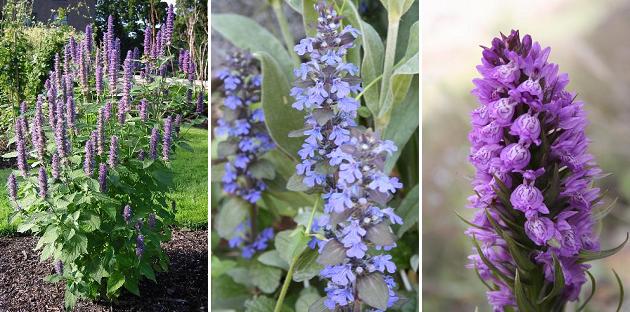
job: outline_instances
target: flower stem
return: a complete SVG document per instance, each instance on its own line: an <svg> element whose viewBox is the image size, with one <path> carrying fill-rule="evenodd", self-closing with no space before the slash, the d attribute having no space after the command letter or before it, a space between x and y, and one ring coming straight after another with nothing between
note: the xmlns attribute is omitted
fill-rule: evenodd
<svg viewBox="0 0 630 312"><path fill-rule="evenodd" d="M364 88L355 98L355 100L359 100L369 88L376 84L379 80L383 78L383 76L382 74L377 77Z"/></svg>
<svg viewBox="0 0 630 312"><path fill-rule="evenodd" d="M384 59L383 75L380 92L378 117L375 121L377 130L383 130L385 125L388 123L390 114L387 112L383 111L387 97L389 96L389 89L391 76L393 71L393 67L395 60L397 39L399 27L400 15L390 13L388 16L388 25L386 47Z"/></svg>
<svg viewBox="0 0 630 312"><path fill-rule="evenodd" d="M293 273L295 265L298 259L301 254L294 256L291 262L279 296L274 309L274 312L280 312L282 309L282 305L290 284L291 284L292 278ZM311 214L309 218L309 221L306 227L305 231L305 235L308 235L311 229L312 223L314 218L315 212L319 203L319 198L318 196L312 208Z"/></svg>
<svg viewBox="0 0 630 312"><path fill-rule="evenodd" d="M283 38L288 51L294 61L295 65L300 65L300 59L296 53L293 49L295 42L292 34L289 29L288 22L283 10L282 5L282 1L278 0L271 1L271 5L278 21Z"/></svg>

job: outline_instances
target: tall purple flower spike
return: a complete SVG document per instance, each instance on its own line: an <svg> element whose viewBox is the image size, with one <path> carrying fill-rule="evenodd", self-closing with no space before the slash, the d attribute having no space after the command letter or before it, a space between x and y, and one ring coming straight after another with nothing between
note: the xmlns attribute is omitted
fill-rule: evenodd
<svg viewBox="0 0 630 312"><path fill-rule="evenodd" d="M263 180L253 176L250 171L250 165L256 162L258 158L275 146L265 130L264 123L264 114L261 108L252 109L251 104L260 101L260 94L261 78L254 58L248 53L235 52L227 58L227 67L218 73L218 77L223 81L224 96L223 109L226 113L217 122L214 133L218 136L227 136L227 140L234 148L234 154L229 156L229 160L225 165L225 173L222 179L224 191L229 194L240 197L251 203L255 203L261 198L262 192L267 188ZM246 179L248 187L244 187L238 181Z"/></svg>
<svg viewBox="0 0 630 312"><path fill-rule="evenodd" d="M17 164L20 171L23 177L26 177L28 174L28 168L29 166L27 162L27 158L26 143L25 133L26 131L24 125L25 125L24 118L26 118L22 115L16 119L15 126L15 134L17 157Z"/></svg>
<svg viewBox="0 0 630 312"><path fill-rule="evenodd" d="M483 49L481 63L477 68L482 77L473 80L475 87L473 92L480 104L471 114L472 131L468 134L471 145L469 160L477 171L472 184L475 194L469 198L469 207L476 210L471 227L465 232L479 244L469 257L469 268L477 270L481 278L494 288L486 293L495 311L517 307L517 300L513 283L518 267L522 278L525 270L517 257L516 249L501 235L509 235L531 259L527 259L543 276L540 282L554 283L555 267L561 267L565 283L562 292L552 301L560 306L569 301L577 300L589 266L579 261L581 252L599 251L599 243L593 231L592 208L600 202L600 190L590 185L602 174L592 155L587 152L588 140L585 134L587 120L583 102L576 100L576 95L565 90L569 82L568 75L559 73L558 65L548 62L550 48L543 48L528 35L521 38L518 31L513 31L508 35L493 39L491 47Z"/></svg>
<svg viewBox="0 0 630 312"><path fill-rule="evenodd" d="M48 189L48 180L46 171L43 166L42 168L41 166L39 167L38 178L39 193L40 198L45 199L47 195Z"/></svg>
<svg viewBox="0 0 630 312"><path fill-rule="evenodd" d="M16 178L14 174L10 174L7 180L7 188L8 194L10 199L15 202L17 199L17 193L18 187Z"/></svg>
<svg viewBox="0 0 630 312"><path fill-rule="evenodd" d="M292 108L306 112L304 130L295 131L295 135L307 136L298 153L302 161L296 166L296 173L308 188L319 187L323 188L324 215L317 220L312 230L323 232L326 240L314 240L308 245L314 248L319 245L320 256L317 261L325 266L319 275L327 280L325 305L329 310L354 308L361 296L359 284L369 283L387 288L387 296L380 300L362 300L380 311L390 308L398 299L395 280L389 275L397 271L390 255L377 251L388 250L396 246L396 239L390 228L390 224L402 224L402 220L387 203L395 192L403 186L396 177L390 177L383 171L386 158L397 150L393 142L380 139L378 134L358 127L355 120L360 103L350 95L362 91L357 65L344 62L344 58L358 36L358 31L350 26L340 29L341 19L332 7L320 2L315 7L318 14L317 36L303 39L295 47L296 53L309 59L294 70L296 80L290 94L295 98ZM373 247L376 251L368 252L369 247Z"/></svg>

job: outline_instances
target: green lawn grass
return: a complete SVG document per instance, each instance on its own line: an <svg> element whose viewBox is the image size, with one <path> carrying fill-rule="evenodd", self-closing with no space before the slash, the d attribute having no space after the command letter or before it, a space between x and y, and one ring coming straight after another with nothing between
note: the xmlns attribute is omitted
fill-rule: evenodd
<svg viewBox="0 0 630 312"><path fill-rule="evenodd" d="M189 151L182 149L178 149L172 164L175 175L174 180L174 190L170 196L176 201L177 208L176 219L179 227L195 229L207 228L208 216L208 151L207 130L195 128L182 128L182 134L193 150ZM11 169L1 169L0 174L0 235L15 233L16 227L8 224L8 215L13 211L8 201L7 191L5 185Z"/></svg>

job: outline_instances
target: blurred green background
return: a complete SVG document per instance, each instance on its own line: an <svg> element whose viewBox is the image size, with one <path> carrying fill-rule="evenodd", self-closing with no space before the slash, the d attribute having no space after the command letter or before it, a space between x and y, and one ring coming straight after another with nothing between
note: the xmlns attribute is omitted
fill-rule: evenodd
<svg viewBox="0 0 630 312"><path fill-rule="evenodd" d="M476 306L481 311L491 311L485 300L485 288L472 271L465 269L466 258L471 250L471 243L463 233L465 226L456 216L455 211L469 218L473 212L465 208L466 198L471 192L469 181L474 169L467 162L468 149L469 113L478 104L470 93L473 86L471 80L479 76L474 67L481 62L481 45L489 46L491 39L501 32L509 33L511 29L520 29L522 35L528 33L543 46L552 46L550 61L560 65L560 70L569 74L571 81L568 90L577 92L580 99L585 101L590 120L588 134L592 141L590 148L602 169L612 175L595 183L608 193L604 201L608 204L618 198L615 209L603 221L599 228L602 248L609 248L621 242L630 228L630 97L630 0L560 0L512 1L490 0L479 1L453 0L449 1L424 1L421 16L424 31L423 44L423 307L424 311L474 311ZM630 261L630 245L613 257L594 262L592 270L597 280L597 292L590 305L590 311L614 311L618 298L618 290L610 270L614 268L620 275L626 287L630 289L630 270L626 261ZM630 299L626 299L623 311L630 311ZM590 286L584 286L583 295L590 293Z"/></svg>

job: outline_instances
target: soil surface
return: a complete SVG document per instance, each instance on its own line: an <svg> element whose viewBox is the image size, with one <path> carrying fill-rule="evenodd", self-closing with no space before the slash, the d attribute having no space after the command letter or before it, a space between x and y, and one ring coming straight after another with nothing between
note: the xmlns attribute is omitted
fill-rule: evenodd
<svg viewBox="0 0 630 312"><path fill-rule="evenodd" d="M171 264L168 272L156 274L157 283L144 279L139 286L142 298L124 291L116 302L95 302L83 301L78 303L74 311L98 312L113 311L207 311L208 268L207 231L188 231L174 230L172 240L163 244ZM61 283L54 284L43 281L44 277L53 272L51 263L39 263L39 251L33 251L38 238L31 236L15 237L0 237L0 312L27 311L64 311L63 307L65 286Z"/></svg>

